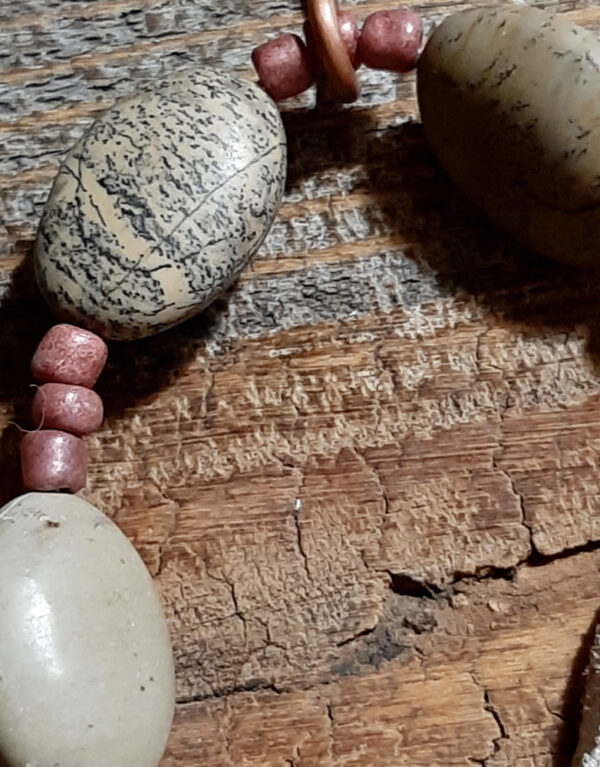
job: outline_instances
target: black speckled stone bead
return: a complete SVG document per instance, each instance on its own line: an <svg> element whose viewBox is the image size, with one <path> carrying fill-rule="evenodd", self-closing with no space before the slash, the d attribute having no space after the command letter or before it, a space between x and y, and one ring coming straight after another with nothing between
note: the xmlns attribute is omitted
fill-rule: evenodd
<svg viewBox="0 0 600 767"><path fill-rule="evenodd" d="M242 79L209 69L175 74L169 80L144 86L136 96L119 103L96 122L66 158L59 171L41 221L35 252L36 273L42 293L57 315L113 339L135 339L157 333L198 313L230 285L265 239L281 200L286 174L286 139L278 110L263 90Z"/></svg>

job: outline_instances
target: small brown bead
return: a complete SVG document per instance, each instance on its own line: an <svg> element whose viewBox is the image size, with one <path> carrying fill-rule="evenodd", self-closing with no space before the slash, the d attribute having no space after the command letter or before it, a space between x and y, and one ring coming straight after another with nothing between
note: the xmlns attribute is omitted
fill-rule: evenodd
<svg viewBox="0 0 600 767"><path fill-rule="evenodd" d="M24 435L21 442L21 463L23 483L26 490L47 492L65 490L75 493L84 487L86 476L86 453L84 444L82 439L66 432L54 430L40 430Z"/></svg>
<svg viewBox="0 0 600 767"><path fill-rule="evenodd" d="M34 377L39 380L73 384L91 388L96 382L105 365L108 352L106 344L100 337L89 331L67 324L59 324L52 327L46 334L35 351L31 364L31 370Z"/></svg>
<svg viewBox="0 0 600 767"><path fill-rule="evenodd" d="M253 63L259 77L260 83L274 101L278 101L298 95L309 88L314 81L305 44L297 35L287 34L263 44L255 49L252 54Z"/></svg>
<svg viewBox="0 0 600 767"><path fill-rule="evenodd" d="M371 68L388 70L398 72L406 72L415 67L417 63L422 36L422 23L420 15L407 7L391 11L378 11L370 15L365 21L358 43L358 55L362 63Z"/></svg>
<svg viewBox="0 0 600 767"><path fill-rule="evenodd" d="M32 405L32 416L35 425L49 429L58 429L80 436L92 433L101 426L103 418L103 405L102 400L98 394L89 388L68 384L54 383L46 383L37 389Z"/></svg>

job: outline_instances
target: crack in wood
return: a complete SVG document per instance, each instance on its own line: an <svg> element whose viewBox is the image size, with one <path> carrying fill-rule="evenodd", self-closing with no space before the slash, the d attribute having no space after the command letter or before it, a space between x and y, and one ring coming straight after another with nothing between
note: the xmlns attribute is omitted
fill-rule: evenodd
<svg viewBox="0 0 600 767"><path fill-rule="evenodd" d="M229 698L239 693L258 692L270 692L281 695L289 691L274 684L274 683L256 679L252 679L231 689L215 690L209 693L187 696L178 696L176 702L179 705L184 705L203 702L214 699L218 699Z"/></svg>
<svg viewBox="0 0 600 767"><path fill-rule="evenodd" d="M484 689L484 707L492 716L499 730L499 736L492 741L494 748L493 754L497 754L501 747L501 741L509 739L509 736L498 712L491 699L491 693L489 689Z"/></svg>
<svg viewBox="0 0 600 767"><path fill-rule="evenodd" d="M300 514L302 506L302 501L300 495L294 500L292 507L292 517L293 517L296 534L296 539L298 551L303 561L305 572L309 581L311 581L312 577L310 572L308 556L304 546L303 538L300 519Z"/></svg>

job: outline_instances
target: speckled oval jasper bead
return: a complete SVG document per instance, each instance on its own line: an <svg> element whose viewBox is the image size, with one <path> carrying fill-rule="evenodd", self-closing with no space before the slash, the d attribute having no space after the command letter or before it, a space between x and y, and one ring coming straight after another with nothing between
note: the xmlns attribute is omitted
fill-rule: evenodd
<svg viewBox="0 0 600 767"><path fill-rule="evenodd" d="M56 430L40 430L23 435L21 443L21 462L23 485L26 490L51 491L68 490L73 493L79 492L85 484L86 472L86 453L83 439L65 432Z"/></svg>
<svg viewBox="0 0 600 767"><path fill-rule="evenodd" d="M73 384L90 388L95 384L106 363L108 352L107 347L103 340L92 332L67 324L59 324L52 327L45 335L35 351L31 364L31 371L36 380Z"/></svg>
<svg viewBox="0 0 600 767"><path fill-rule="evenodd" d="M109 339L131 339L152 335L196 315L233 282L264 240L282 198L286 172L286 142L282 122L275 104L261 88L239 77L211 69L174 73L169 79L138 86L136 95L117 104L100 117L63 161L41 219L34 258L39 288L57 317L86 327Z"/></svg>
<svg viewBox="0 0 600 767"><path fill-rule="evenodd" d="M32 404L32 418L35 425L50 429L58 429L80 436L92 433L101 426L103 418L103 401L97 393L86 387L57 383L46 383L37 389Z"/></svg>
<svg viewBox="0 0 600 767"><path fill-rule="evenodd" d="M476 8L447 16L429 39L418 65L418 97L425 135L457 186L497 225L505 229L530 248L548 257L583 265L598 265L600 252L600 42L594 32L575 25L566 18L533 7L508 5Z"/></svg>

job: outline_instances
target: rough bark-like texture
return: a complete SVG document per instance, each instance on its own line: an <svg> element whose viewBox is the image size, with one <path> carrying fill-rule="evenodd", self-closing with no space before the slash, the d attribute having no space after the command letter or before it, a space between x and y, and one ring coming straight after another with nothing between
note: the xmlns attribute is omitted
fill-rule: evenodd
<svg viewBox="0 0 600 767"><path fill-rule="evenodd" d="M165 765L169 767L443 767L561 767L573 753L587 658L599 595L600 501L600 404L598 279L521 253L483 222L437 167L416 121L413 78L360 70L364 94L353 109L306 111L311 95L288 106L284 118L291 149L285 205L258 257L229 294L201 318L147 341L114 346L99 386L107 407L106 426L88 442L92 466L84 495L114 518L140 550L164 595L177 660L179 709ZM33 284L27 257L57 163L99 111L146 78L203 62L246 74L252 46L281 31L298 32L303 18L299 1L75 0L4 0L0 6L0 312L0 424L0 502L18 492L17 433L8 420L26 421L30 354L50 321ZM600 25L600 12L581 2L554 5L591 29ZM459 4L425 4L426 29ZM387 3L356 2L361 18Z"/></svg>

